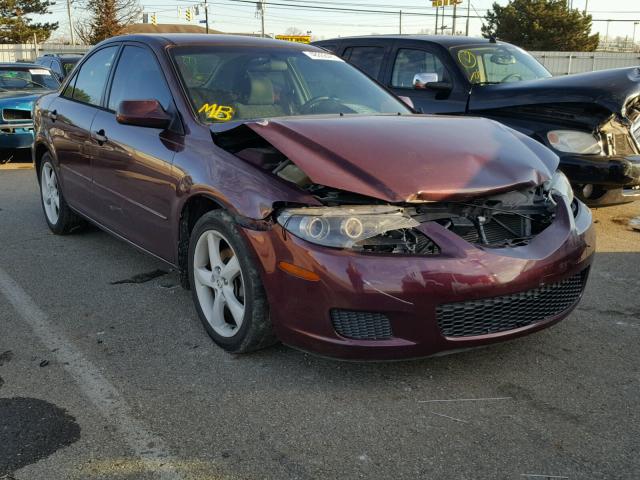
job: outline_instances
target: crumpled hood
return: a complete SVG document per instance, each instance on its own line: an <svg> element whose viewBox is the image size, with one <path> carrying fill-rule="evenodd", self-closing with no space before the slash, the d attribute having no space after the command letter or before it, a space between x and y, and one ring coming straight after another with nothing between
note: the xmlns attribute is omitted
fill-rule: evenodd
<svg viewBox="0 0 640 480"><path fill-rule="evenodd" d="M612 112L624 116L624 108L630 100L640 94L640 67L631 67L598 71L564 76L553 77L545 79L480 86L474 87L472 91L469 106L469 112L517 106L544 104L573 103L589 103L598 105Z"/></svg>
<svg viewBox="0 0 640 480"><path fill-rule="evenodd" d="M381 115L377 116L325 116L289 117L244 123L251 129L279 150L308 175L312 182L334 188L369 196L390 202L455 200L503 192L541 184L552 176L558 164L558 157L543 145L511 129L491 120L478 118L413 115Z"/></svg>

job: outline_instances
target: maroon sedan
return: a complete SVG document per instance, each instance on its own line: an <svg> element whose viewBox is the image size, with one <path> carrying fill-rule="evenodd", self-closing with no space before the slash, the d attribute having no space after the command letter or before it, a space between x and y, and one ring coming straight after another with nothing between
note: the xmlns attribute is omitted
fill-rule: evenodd
<svg viewBox="0 0 640 480"><path fill-rule="evenodd" d="M415 115L398 99L339 58L317 48L285 42L231 36L165 35L117 37L103 42L86 55L59 92L42 97L35 105L35 159L46 221L53 232L62 235L76 230L86 219L180 270L184 287L192 289L196 310L211 338L223 348L234 353L255 350L277 341L325 355L357 359L391 359L424 356L513 338L544 328L567 316L582 296L596 244L589 210L572 196L570 185L557 169L558 157L540 143L488 119Z"/></svg>

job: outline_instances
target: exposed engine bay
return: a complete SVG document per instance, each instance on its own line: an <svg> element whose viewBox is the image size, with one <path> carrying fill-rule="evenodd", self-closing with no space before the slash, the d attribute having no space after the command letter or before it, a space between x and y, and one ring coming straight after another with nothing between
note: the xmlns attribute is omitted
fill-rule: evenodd
<svg viewBox="0 0 640 480"><path fill-rule="evenodd" d="M375 205L412 219L411 225L389 230L357 240L347 244L353 250L368 253L426 255L438 255L441 249L419 228L430 222L434 222L473 244L488 248L499 248L523 246L552 223L557 205L548 189L543 186L462 201L416 202L392 205L385 201L323 185L316 184L293 162L263 138L248 128L241 126L215 136L216 144L245 161L311 194L326 207L333 207L333 213L341 209L357 212L360 207ZM306 223L300 219L296 228L302 228L315 240L321 240L331 228L344 230L363 229L362 224L336 222L318 215ZM291 217L280 221L289 231L292 224ZM338 218L348 218L342 213L337 213ZM338 244L324 243L328 246L343 246ZM310 211L319 209L305 208Z"/></svg>

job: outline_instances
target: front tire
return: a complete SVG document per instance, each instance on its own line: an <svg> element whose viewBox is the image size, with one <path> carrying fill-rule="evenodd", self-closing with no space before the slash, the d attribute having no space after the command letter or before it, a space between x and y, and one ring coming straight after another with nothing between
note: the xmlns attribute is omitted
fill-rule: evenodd
<svg viewBox="0 0 640 480"><path fill-rule="evenodd" d="M41 202L47 224L52 232L59 235L65 235L78 228L82 223L80 217L71 210L65 200L60 187L56 171L50 155L46 152L42 157L39 175Z"/></svg>
<svg viewBox="0 0 640 480"><path fill-rule="evenodd" d="M198 314L206 330L215 343L227 351L234 353L244 353L268 347L276 342L270 319L268 303L260 276L254 264L253 256L230 215L223 211L213 211L205 214L197 222L190 237L189 252L189 275L194 303Z"/></svg>

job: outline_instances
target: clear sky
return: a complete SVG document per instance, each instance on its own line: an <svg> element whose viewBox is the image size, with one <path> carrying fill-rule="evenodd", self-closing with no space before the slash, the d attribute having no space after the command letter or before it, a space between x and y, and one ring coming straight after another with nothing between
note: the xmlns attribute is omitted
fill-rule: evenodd
<svg viewBox="0 0 640 480"><path fill-rule="evenodd" d="M349 12L301 8L302 6L331 7L389 12L403 10L402 33L417 33L424 29L431 30L435 27L435 17L412 15L412 13L431 14L436 13L429 0L266 0L266 32L273 34L282 34L291 26L303 31L312 31L313 36L319 38L377 33L399 33L399 14ZM594 20L619 19L629 21L621 22L594 21L593 28L604 36L608 27L610 36L633 36L634 21L640 21L640 0L572 0L574 8L584 9L586 1ZM256 15L255 4L247 0L209 0L210 28L227 32L259 32L260 22ZM184 17L184 9L199 3L195 0L140 0L145 12L156 12L159 23L187 23ZM68 24L65 0L58 0L47 20L54 19L60 22L60 29L54 36L68 36ZM494 0L471 0L471 16L483 16ZM72 16L79 19L84 14L81 0L72 0ZM480 32L481 19L471 18L470 23L470 33L477 36ZM456 26L456 31L464 31L466 18L458 18ZM458 7L459 16L466 16L467 0L463 0L463 4ZM451 27L451 7L447 7L445 25ZM640 42L640 23L637 27L636 41ZM499 4L505 5L508 0L497 0ZM281 5L276 3L300 6L298 8ZM205 17L201 8L199 21ZM178 18L178 7L183 14Z"/></svg>

